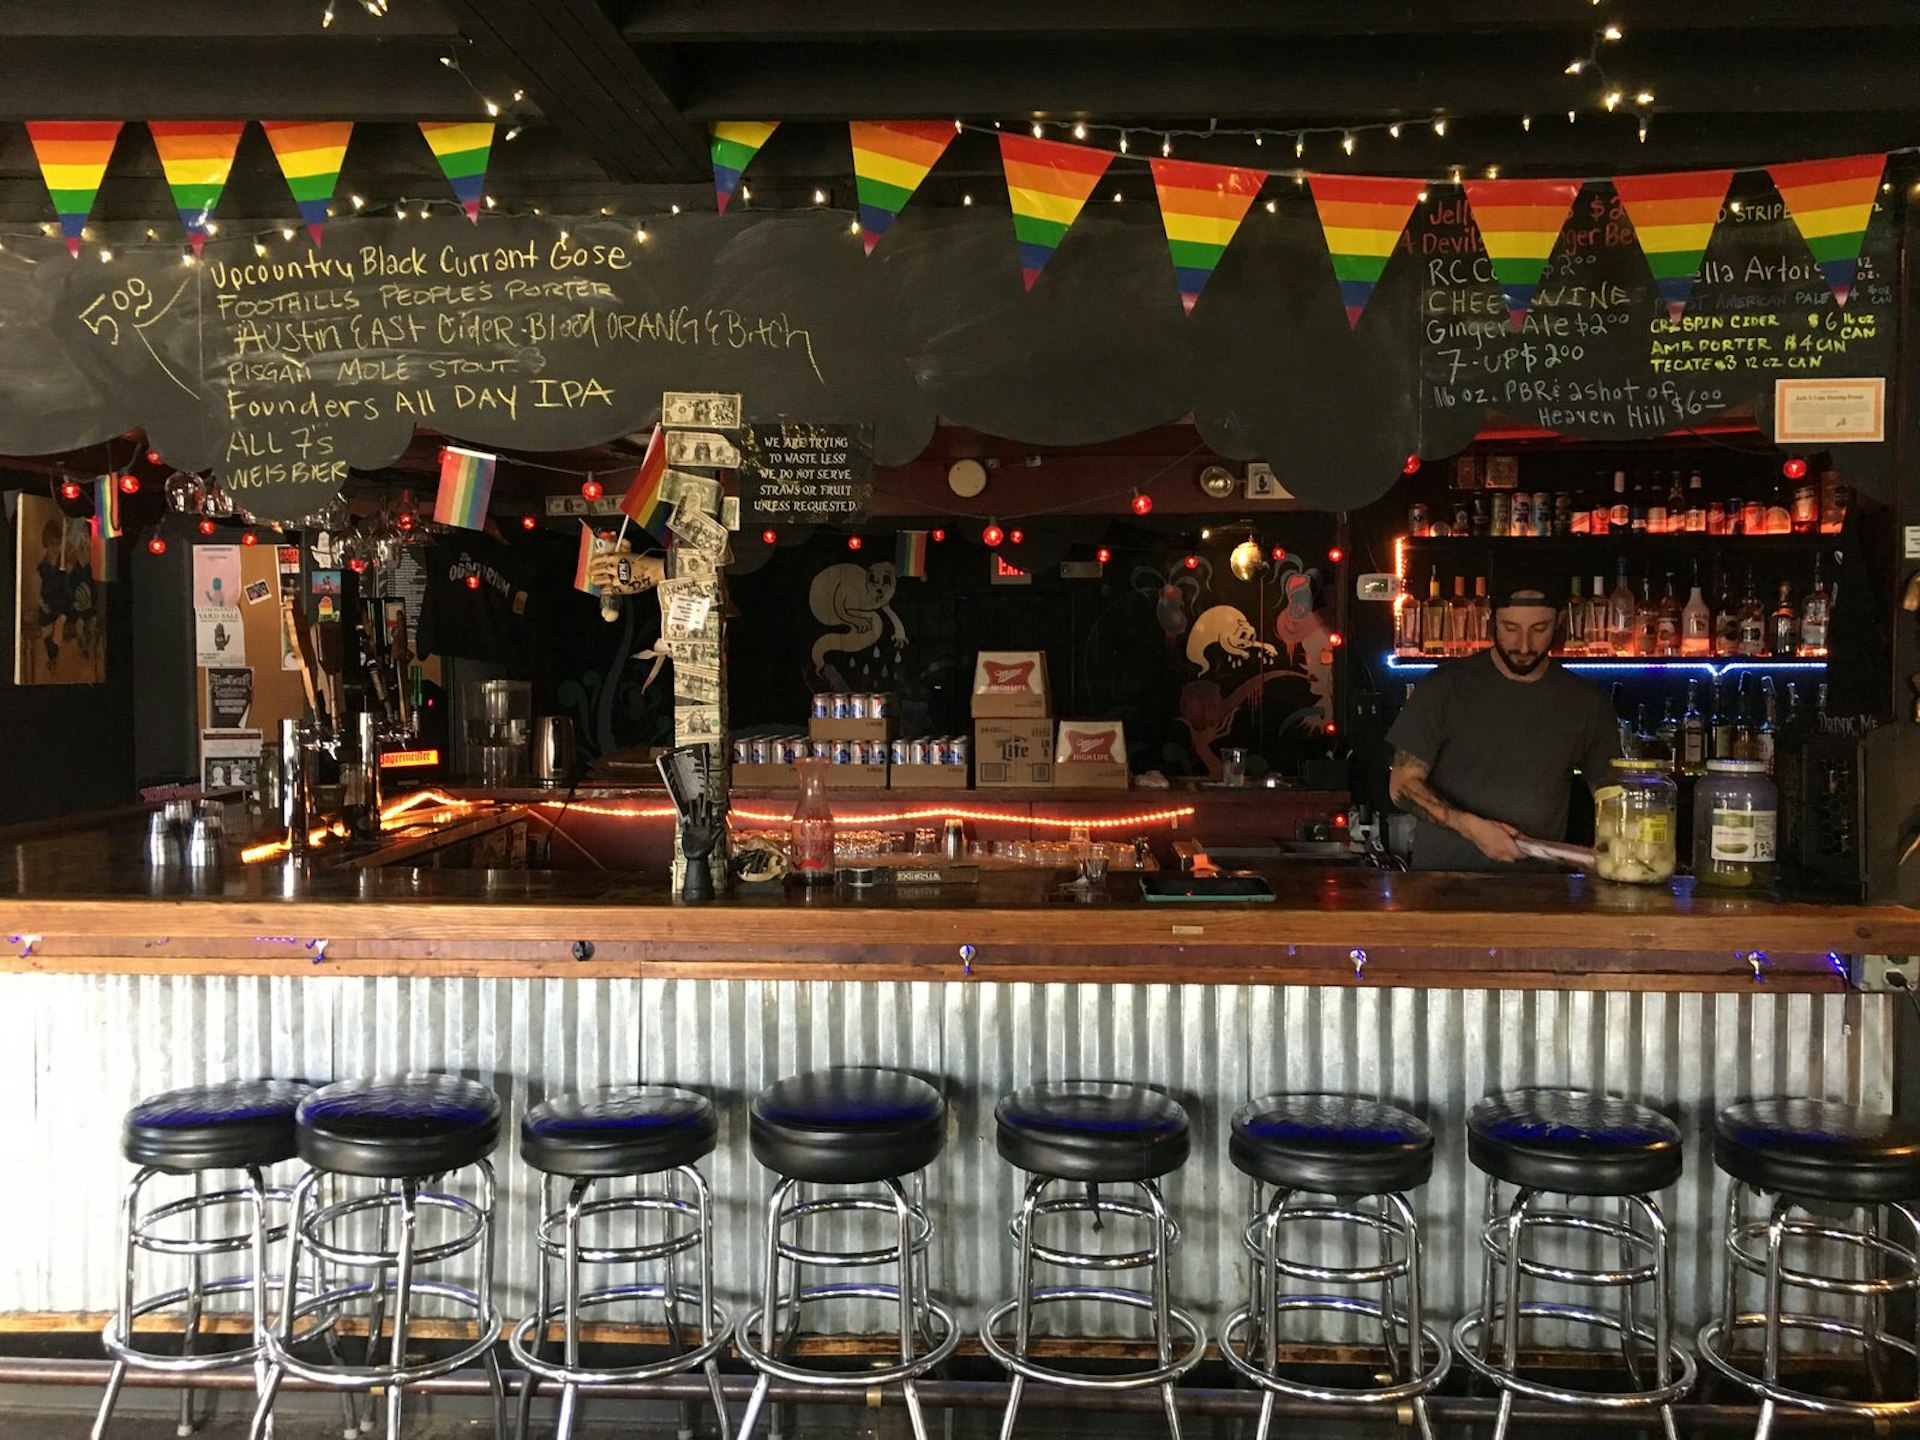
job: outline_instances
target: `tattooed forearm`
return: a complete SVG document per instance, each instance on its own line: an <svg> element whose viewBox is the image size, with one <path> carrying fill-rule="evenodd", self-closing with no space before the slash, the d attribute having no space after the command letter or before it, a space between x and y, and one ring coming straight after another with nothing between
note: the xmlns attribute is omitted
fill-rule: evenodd
<svg viewBox="0 0 1920 1440"><path fill-rule="evenodd" d="M1427 779L1431 766L1407 751L1396 751L1390 777L1389 790L1392 800L1401 807L1442 828L1452 828L1454 812L1432 788Z"/></svg>

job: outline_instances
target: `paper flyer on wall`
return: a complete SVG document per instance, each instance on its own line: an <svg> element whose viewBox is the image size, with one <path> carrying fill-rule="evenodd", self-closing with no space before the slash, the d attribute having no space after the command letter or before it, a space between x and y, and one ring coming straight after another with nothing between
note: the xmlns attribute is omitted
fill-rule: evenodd
<svg viewBox="0 0 1920 1440"><path fill-rule="evenodd" d="M206 670L207 704L207 721L209 728L217 730L236 730L248 726L253 698L253 670L248 667L213 667Z"/></svg>
<svg viewBox="0 0 1920 1440"><path fill-rule="evenodd" d="M246 665L245 631L240 611L236 608L195 606L195 665L202 667Z"/></svg>
<svg viewBox="0 0 1920 1440"><path fill-rule="evenodd" d="M202 783L208 790L257 787L263 733L256 729L208 729L200 732Z"/></svg>

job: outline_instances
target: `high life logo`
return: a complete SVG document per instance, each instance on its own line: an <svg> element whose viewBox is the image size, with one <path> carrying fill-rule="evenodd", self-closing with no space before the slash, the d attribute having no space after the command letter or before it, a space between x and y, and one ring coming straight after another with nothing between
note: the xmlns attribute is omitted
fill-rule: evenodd
<svg viewBox="0 0 1920 1440"><path fill-rule="evenodd" d="M1032 690L1035 661L1029 660L1010 664L986 660L982 662L986 675L985 691L993 693L1008 692L1026 693Z"/></svg>
<svg viewBox="0 0 1920 1440"><path fill-rule="evenodd" d="M1068 745L1068 759L1074 763L1118 763L1119 759L1115 752L1116 731L1108 729L1094 731L1067 730L1064 735Z"/></svg>

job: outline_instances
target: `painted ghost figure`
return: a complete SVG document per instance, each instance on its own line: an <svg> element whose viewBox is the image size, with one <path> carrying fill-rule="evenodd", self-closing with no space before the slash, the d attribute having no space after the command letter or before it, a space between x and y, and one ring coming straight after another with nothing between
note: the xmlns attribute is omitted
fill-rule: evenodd
<svg viewBox="0 0 1920 1440"><path fill-rule="evenodd" d="M890 621L897 646L907 643L905 628L891 606L896 587L896 567L890 562L881 562L865 567L850 563L832 565L817 573L810 584L809 601L813 615L823 626L840 627L818 637L811 650L815 669L822 667L829 655L838 652L854 653L878 646Z"/></svg>
<svg viewBox="0 0 1920 1440"><path fill-rule="evenodd" d="M1186 656L1202 676L1211 670L1211 659L1206 653L1210 647L1217 646L1232 660L1244 660L1257 651L1273 657L1276 648L1259 640L1259 633L1250 620L1237 608L1229 605L1217 605L1205 610L1193 623L1186 644Z"/></svg>

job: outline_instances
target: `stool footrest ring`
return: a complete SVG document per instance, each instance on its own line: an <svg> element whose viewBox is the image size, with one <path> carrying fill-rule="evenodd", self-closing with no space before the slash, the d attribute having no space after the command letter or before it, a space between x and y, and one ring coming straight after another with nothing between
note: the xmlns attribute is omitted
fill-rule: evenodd
<svg viewBox="0 0 1920 1440"><path fill-rule="evenodd" d="M1480 1377L1515 1394L1552 1403L1591 1406L1607 1410L1660 1407L1678 1402L1693 1388L1698 1366L1686 1348L1676 1343L1668 1345L1669 1362L1678 1373L1668 1385L1631 1391L1598 1391L1551 1385L1524 1377L1509 1368L1496 1367L1478 1355L1477 1337L1484 1326L1504 1324L1505 1306L1496 1306L1490 1316L1479 1308L1468 1312L1452 1328L1452 1346L1457 1357ZM1624 1335L1627 1331L1620 1317L1568 1304L1533 1303L1520 1306L1519 1315L1524 1319L1548 1319L1594 1326ZM1652 1352L1656 1339L1650 1330L1636 1326L1631 1333Z"/></svg>
<svg viewBox="0 0 1920 1440"><path fill-rule="evenodd" d="M1206 1336L1198 1321L1186 1311L1170 1305L1167 1309L1168 1322L1188 1335L1187 1350L1165 1364L1119 1375L1089 1375L1055 1369L1016 1355L1007 1342L995 1333L1003 1321L1019 1309L1018 1298L998 1304L986 1317L980 1330L981 1343L990 1356L1014 1374L1041 1383L1071 1388L1109 1391L1151 1387L1172 1382L1199 1363L1205 1352ZM1104 1302L1144 1310L1155 1309L1153 1298L1142 1292L1121 1288L1066 1286L1033 1290L1029 1308L1036 1310L1048 1304Z"/></svg>
<svg viewBox="0 0 1920 1440"><path fill-rule="evenodd" d="M1699 1330L1696 1342L1703 1359L1719 1374L1762 1398L1805 1411L1875 1420L1920 1415L1920 1399L1900 1401L1861 1401L1799 1391L1742 1370L1727 1352L1728 1341L1722 1320L1717 1318ZM1838 1335L1865 1346L1868 1338L1863 1326L1832 1317L1788 1311L1780 1316L1780 1329ZM1881 1331L1873 1337L1879 1344L1920 1360L1914 1343ZM1736 1314L1733 1329L1763 1331L1766 1323L1765 1315L1755 1312Z"/></svg>
<svg viewBox="0 0 1920 1440"><path fill-rule="evenodd" d="M288 1373L327 1389L360 1390L389 1386L398 1387L450 1373L483 1358L499 1340L502 1320L497 1308L482 1305L476 1292L451 1283L415 1280L410 1285L411 1296L438 1298L471 1310L480 1330L478 1337L460 1350L437 1359L396 1367L388 1365L356 1366L309 1364L291 1353L277 1332L269 1332L266 1342L268 1360ZM335 1304L341 1298L365 1292L364 1287L348 1287L322 1293L300 1308L300 1314ZM313 1337L318 1331L309 1331L293 1337L296 1344Z"/></svg>
<svg viewBox="0 0 1920 1440"><path fill-rule="evenodd" d="M1262 1389L1306 1400L1359 1405L1397 1404L1424 1396L1443 1383L1452 1366L1452 1353L1439 1331L1431 1323L1422 1326L1422 1357L1429 1347L1437 1359L1431 1367L1408 1380L1384 1386L1361 1388L1311 1385L1274 1374L1248 1353L1248 1345L1239 1340L1240 1333L1251 1328L1251 1309L1241 1307L1227 1317L1220 1336L1221 1354L1235 1371ZM1280 1312L1302 1311L1356 1314L1383 1322L1382 1306L1375 1301L1339 1296L1285 1296L1276 1307ZM1397 1330L1409 1330L1407 1312L1396 1309L1391 1318Z"/></svg>
<svg viewBox="0 0 1920 1440"><path fill-rule="evenodd" d="M929 1297L916 1302L916 1310L930 1317L940 1330L940 1337L925 1354L881 1368L851 1374L801 1368L771 1354L754 1339L757 1327L763 1328L763 1305L745 1313L736 1329L733 1342L740 1355L754 1371L796 1383L826 1389L859 1390L918 1378L950 1357L958 1344L959 1332L953 1314L948 1308ZM797 1302L790 1299L779 1307L816 1300L865 1298L899 1302L898 1287L883 1285L812 1287L800 1292Z"/></svg>
<svg viewBox="0 0 1920 1440"><path fill-rule="evenodd" d="M525 1369L548 1381L589 1386L642 1381L697 1369L724 1350L732 1337L732 1319L725 1306L715 1303L709 1335L701 1344L664 1358L635 1365L593 1370L567 1367L564 1363L540 1359L533 1354L532 1339L538 1330L565 1326L565 1304L552 1306L544 1315L531 1315L516 1323L507 1334L508 1347L515 1360ZM577 1306L579 1311L629 1300L663 1300L667 1288L663 1284L651 1283L597 1289L580 1296ZM676 1299L698 1310L700 1296L697 1290L684 1286L675 1288Z"/></svg>

